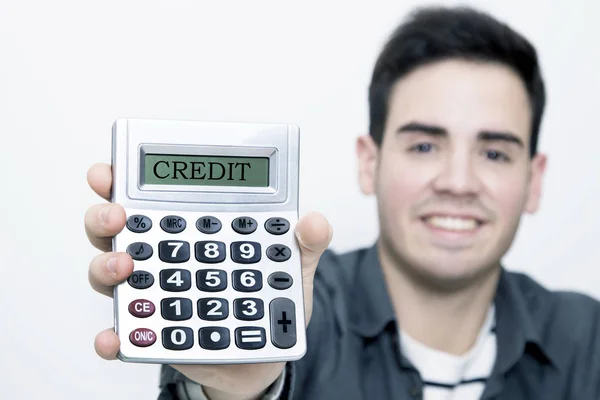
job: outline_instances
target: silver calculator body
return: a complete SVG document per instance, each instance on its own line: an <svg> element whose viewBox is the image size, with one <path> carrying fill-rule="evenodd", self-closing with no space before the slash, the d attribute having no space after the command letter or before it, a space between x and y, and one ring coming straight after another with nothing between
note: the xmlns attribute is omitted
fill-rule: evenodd
<svg viewBox="0 0 600 400"><path fill-rule="evenodd" d="M121 342L118 358L128 362L187 364L221 364L289 361L300 359L306 352L305 320L300 255L294 232L298 217L299 131L295 125L276 124L130 119L118 119L112 127L112 162L113 184L111 201L123 205L127 215L127 225L113 240L113 251L129 253L134 260L134 271L128 280L117 286L114 291L115 330Z"/></svg>

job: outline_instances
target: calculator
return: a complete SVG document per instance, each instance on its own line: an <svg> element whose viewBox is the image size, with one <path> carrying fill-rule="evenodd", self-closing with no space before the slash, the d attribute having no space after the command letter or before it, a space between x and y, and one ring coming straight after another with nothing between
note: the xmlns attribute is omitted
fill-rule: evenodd
<svg viewBox="0 0 600 400"><path fill-rule="evenodd" d="M133 258L134 270L130 277L114 288L114 305L115 331L120 339L119 359L128 362L167 364L224 364L290 361L300 359L306 352L305 320L300 255L294 232L298 217L299 127L289 124L166 120L154 119L116 119L112 129L112 165L113 183L111 201L123 205L127 216L125 228L112 239L113 252L127 252Z"/></svg>

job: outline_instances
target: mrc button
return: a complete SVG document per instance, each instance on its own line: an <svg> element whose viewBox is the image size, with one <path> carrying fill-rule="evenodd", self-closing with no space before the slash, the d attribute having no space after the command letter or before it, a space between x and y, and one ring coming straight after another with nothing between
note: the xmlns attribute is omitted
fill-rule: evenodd
<svg viewBox="0 0 600 400"><path fill-rule="evenodd" d="M129 338L132 344L139 347L146 347L150 346L156 342L156 335L151 329L145 328L138 328L130 333Z"/></svg>
<svg viewBox="0 0 600 400"><path fill-rule="evenodd" d="M128 278L127 282L133 287L137 289L145 289L150 287L154 284L154 279L153 275L149 272L141 270L134 271Z"/></svg>
<svg viewBox="0 0 600 400"><path fill-rule="evenodd" d="M186 220L181 217L174 215L170 215L165 217L161 220L160 225L163 230L168 233L179 233L183 231L186 227Z"/></svg>
<svg viewBox="0 0 600 400"><path fill-rule="evenodd" d="M148 317L154 314L155 310L155 306L151 301L144 299L139 299L131 302L128 307L129 312L135 317L144 318Z"/></svg>
<svg viewBox="0 0 600 400"><path fill-rule="evenodd" d="M257 228L257 221L250 217L245 216L236 218L232 222L232 229L238 233L243 234L249 234L254 232Z"/></svg>

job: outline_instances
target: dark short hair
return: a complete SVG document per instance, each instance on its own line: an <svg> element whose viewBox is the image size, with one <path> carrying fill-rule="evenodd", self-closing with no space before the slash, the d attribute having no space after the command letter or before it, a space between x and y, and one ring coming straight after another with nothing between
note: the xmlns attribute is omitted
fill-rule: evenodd
<svg viewBox="0 0 600 400"><path fill-rule="evenodd" d="M545 89L535 48L528 40L505 24L484 12L464 7L430 7L420 8L411 14L407 20L397 27L385 44L375 64L369 89L370 133L376 143L380 145L383 139L391 89L398 80L418 67L432 62L456 58L471 61L484 61L501 63L513 69L520 77L524 83L528 93L532 112L530 151L532 157L537 151L538 137L545 104Z"/></svg>

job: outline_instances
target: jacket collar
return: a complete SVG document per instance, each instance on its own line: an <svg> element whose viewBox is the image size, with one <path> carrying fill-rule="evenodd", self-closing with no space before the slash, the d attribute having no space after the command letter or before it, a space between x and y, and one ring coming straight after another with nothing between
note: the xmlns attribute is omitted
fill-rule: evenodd
<svg viewBox="0 0 600 400"><path fill-rule="evenodd" d="M542 342L540 332L541 327L535 325L533 315L529 307L529 301L528 294L523 291L510 273L502 268L494 300L496 311L496 331L498 343L498 357L496 365L497 372L505 372L516 363L525 352L529 352L539 361L543 363L552 362ZM353 283L353 289L349 298L351 327L354 332L365 338L375 338L384 332L388 327L393 326L394 332L397 336L397 321L385 281L378 254L377 242L372 247L368 248L360 261Z"/></svg>

